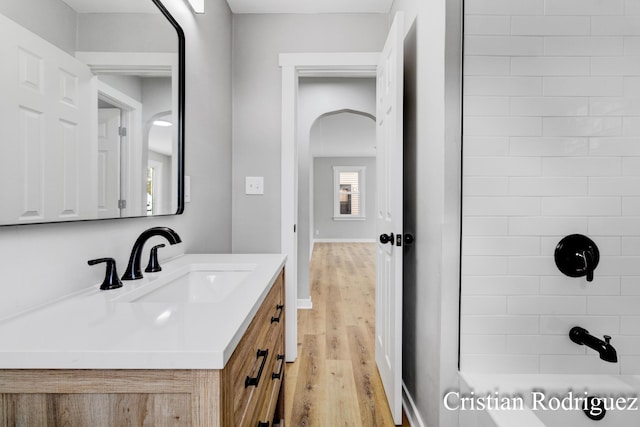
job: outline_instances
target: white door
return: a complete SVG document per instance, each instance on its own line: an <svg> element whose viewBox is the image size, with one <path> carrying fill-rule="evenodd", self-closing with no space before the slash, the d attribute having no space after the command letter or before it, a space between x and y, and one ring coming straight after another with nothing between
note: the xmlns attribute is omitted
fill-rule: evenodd
<svg viewBox="0 0 640 427"><path fill-rule="evenodd" d="M95 79L88 67L57 47L0 14L0 56L2 60L0 72L0 143L3 147L0 156L0 182L11 183L0 205L0 222L45 222L95 218L94 178L96 139L94 135L96 95Z"/></svg>
<svg viewBox="0 0 640 427"><path fill-rule="evenodd" d="M403 172L403 14L397 13L394 19L377 68L377 137L377 205L376 230L379 237L377 247L375 352L377 365L395 424L402 424L402 290Z"/></svg>
<svg viewBox="0 0 640 427"><path fill-rule="evenodd" d="M97 170L98 182L97 188L98 200L98 214L100 218L112 218L120 216L120 208L119 204L120 196L120 144L121 138L119 130L121 126L121 110L117 108L102 108L98 110L98 166Z"/></svg>

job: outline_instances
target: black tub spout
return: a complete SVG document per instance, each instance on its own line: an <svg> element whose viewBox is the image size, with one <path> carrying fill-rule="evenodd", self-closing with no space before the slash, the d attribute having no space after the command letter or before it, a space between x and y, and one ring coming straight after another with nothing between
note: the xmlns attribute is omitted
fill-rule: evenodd
<svg viewBox="0 0 640 427"><path fill-rule="evenodd" d="M608 362L615 363L617 362L617 353L614 347L610 343L611 337L607 335L604 335L604 341L590 334L586 329L576 326L570 330L569 335L570 339L577 344L581 345L585 345L593 349L599 353L601 359Z"/></svg>

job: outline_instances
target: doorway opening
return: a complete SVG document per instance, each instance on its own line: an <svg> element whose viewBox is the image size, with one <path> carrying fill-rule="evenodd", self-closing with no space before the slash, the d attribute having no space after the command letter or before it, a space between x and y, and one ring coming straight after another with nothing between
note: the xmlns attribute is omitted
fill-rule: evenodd
<svg viewBox="0 0 640 427"><path fill-rule="evenodd" d="M141 103L103 81L98 81L98 102L99 122L98 127L99 139L98 168L98 216L104 218L141 215L142 209L142 203L143 175L135 172L142 156L142 138L140 126L142 107Z"/></svg>
<svg viewBox="0 0 640 427"><path fill-rule="evenodd" d="M286 421L294 425L312 424L389 425L393 423L375 361L376 246L375 241L376 177L376 121L376 82L373 77L354 77L300 77L298 81L297 104L297 162L298 192L297 197L298 301L304 301L303 309L298 314L299 335L296 340L300 355L289 371L298 371L298 375L289 375L287 387L296 397L286 403ZM309 363L318 368L316 372L308 372ZM337 413L332 409L339 407L346 409ZM345 393L336 393L337 388Z"/></svg>
<svg viewBox="0 0 640 427"><path fill-rule="evenodd" d="M173 163L175 158L173 116L172 111L163 111L152 116L145 127L146 140L144 145L146 148L147 172L146 195L146 215L155 215L171 211L171 195L174 190L170 187L173 180L172 175L175 168Z"/></svg>
<svg viewBox="0 0 640 427"><path fill-rule="evenodd" d="M400 12L395 17L382 53L304 54L282 54L279 59L282 70L282 106L281 249L287 256L286 307L289 320L286 333L286 360L293 363L297 355L297 316L298 296L310 295L308 282L299 279L307 270L298 268L309 256L305 247L298 248L298 243L309 237L310 231L305 216L299 216L298 207L305 208L298 199L310 192L298 192L299 178L303 178L302 185L309 185L308 169L298 167L311 157L299 143L300 132L304 135L304 127L300 125L304 118L304 110L300 108L302 88L301 77L375 77L374 109L381 114L375 125L376 145L376 166L377 206L375 210L375 236L380 235L380 242L376 245L375 352L375 361L395 423L400 425L402 417L401 369L402 351L402 220L402 203L397 203L398 197L402 198L402 141L403 17ZM359 190L354 192L353 183L347 188L345 182L345 190L351 198L360 197ZM336 197L342 197L339 178L334 178ZM340 200L336 200L334 214L339 218L347 215L340 213ZM307 229L298 234L298 225L306 223ZM335 177L340 177L340 172L334 172Z"/></svg>
<svg viewBox="0 0 640 427"><path fill-rule="evenodd" d="M376 188L376 125L375 120L376 98L376 83L373 77L300 77L297 100L297 171L298 183L297 206L297 269L298 301L303 302L302 307L311 308L313 303L310 297L309 263L315 242L374 242L375 230Z"/></svg>
<svg viewBox="0 0 640 427"><path fill-rule="evenodd" d="M380 53L326 53L304 54L281 54L279 60L282 71L282 139L281 162L281 251L288 255L285 267L288 274L285 279L287 316L286 345L286 360L291 363L297 359L297 309L311 307L308 289L299 293L298 280L298 168L299 148L297 143L298 137L298 95L300 78L311 77L321 78L334 77L374 77Z"/></svg>

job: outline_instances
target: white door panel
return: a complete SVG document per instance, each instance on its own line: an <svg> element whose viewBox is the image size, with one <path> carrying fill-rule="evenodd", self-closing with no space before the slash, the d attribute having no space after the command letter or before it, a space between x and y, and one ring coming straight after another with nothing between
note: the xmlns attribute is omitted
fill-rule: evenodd
<svg viewBox="0 0 640 427"><path fill-rule="evenodd" d="M376 361L395 424L402 424L402 254L403 180L403 134L402 129L403 115L403 17L399 12L395 17L377 67L377 157L378 203L376 223L376 230L379 237L377 248L376 303Z"/></svg>
<svg viewBox="0 0 640 427"><path fill-rule="evenodd" d="M0 140L3 145L3 155L0 161L0 180L11 184L0 209L0 222L43 222L96 217L95 190L95 161L96 139L94 134L97 99L95 79L88 67L60 49L1 15L0 18L0 55L3 59L0 75Z"/></svg>

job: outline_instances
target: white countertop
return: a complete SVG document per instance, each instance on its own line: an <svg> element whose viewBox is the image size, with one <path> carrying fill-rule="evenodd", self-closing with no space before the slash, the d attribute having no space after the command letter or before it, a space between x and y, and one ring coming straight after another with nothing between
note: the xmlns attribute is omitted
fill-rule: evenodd
<svg viewBox="0 0 640 427"><path fill-rule="evenodd" d="M145 278L134 281L123 281L124 287L115 290L101 291L98 285L60 301L33 310L0 322L0 369L222 369L230 357L285 263L286 256L281 254L188 254L163 263L160 273L143 273ZM202 303L129 302L127 296L154 286L154 281L183 270L190 265L199 263L227 265L254 264L254 268L246 279L239 283L221 301Z"/></svg>

